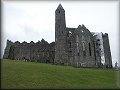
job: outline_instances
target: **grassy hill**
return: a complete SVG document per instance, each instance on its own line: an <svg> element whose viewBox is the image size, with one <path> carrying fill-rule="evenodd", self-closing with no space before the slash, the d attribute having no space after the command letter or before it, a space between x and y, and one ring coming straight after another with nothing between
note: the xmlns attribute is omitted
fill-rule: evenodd
<svg viewBox="0 0 120 90"><path fill-rule="evenodd" d="M62 88L66 89L67 88L90 88L88 89L97 88L118 88L117 85L117 77L116 79L117 73L118 71L111 69L105 69L87 68L76 68L69 66L52 65L48 64L39 63L31 62L27 62L11 60L2 60L2 80L1 78L2 84L2 88L39 88L53 88L57 89Z"/></svg>

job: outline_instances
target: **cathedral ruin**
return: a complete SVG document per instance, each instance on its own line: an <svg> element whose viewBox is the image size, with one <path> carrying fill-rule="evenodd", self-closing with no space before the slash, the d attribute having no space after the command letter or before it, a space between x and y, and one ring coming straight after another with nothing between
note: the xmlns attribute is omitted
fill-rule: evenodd
<svg viewBox="0 0 120 90"><path fill-rule="evenodd" d="M22 60L32 61L34 62L49 63L63 65L68 65L76 67L103 67L112 68L112 61L110 47L109 42L109 38L107 33L103 34L101 31L100 33L94 32L90 32L84 25L80 25L76 28L72 28L66 27L65 12L65 11L60 3L55 12L55 42L49 43L43 39L42 40L35 43L32 41L29 43L25 42L25 41L21 43L18 41L14 42L7 40L7 44L5 49L3 58L5 59Z"/></svg>

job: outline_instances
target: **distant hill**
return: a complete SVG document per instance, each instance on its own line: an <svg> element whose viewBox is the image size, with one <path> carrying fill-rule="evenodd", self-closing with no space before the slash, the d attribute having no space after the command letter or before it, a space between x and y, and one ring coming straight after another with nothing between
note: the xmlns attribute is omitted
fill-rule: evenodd
<svg viewBox="0 0 120 90"><path fill-rule="evenodd" d="M88 68L76 68L69 66L64 66L47 64L31 62L18 61L14 60L2 60L2 78L1 80L2 88L31 88L29 89L36 88L51 88L49 89L53 88L57 89L62 88L67 89L74 88L87 88L91 89L95 88L110 88L108 89L114 88L118 88L117 83L117 74L118 70L112 69Z"/></svg>

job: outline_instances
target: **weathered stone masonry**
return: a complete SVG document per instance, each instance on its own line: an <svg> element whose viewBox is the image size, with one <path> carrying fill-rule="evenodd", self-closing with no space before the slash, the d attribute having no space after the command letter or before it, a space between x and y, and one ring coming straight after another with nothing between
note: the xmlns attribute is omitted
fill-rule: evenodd
<svg viewBox="0 0 120 90"><path fill-rule="evenodd" d="M7 46L5 50L5 54L4 54L3 58L12 59L19 60L23 60L32 61L44 63L53 63L54 61L54 54L55 56L54 52L55 53L54 47L55 49L55 44L54 42L50 43L50 44L43 39L42 40L35 43L32 41L29 43L25 42L25 41L21 43L17 41L14 43L8 40L7 41Z"/></svg>
<svg viewBox="0 0 120 90"><path fill-rule="evenodd" d="M17 41L17 42L14 43L8 40L7 43L7 44L3 58L14 59L19 60L23 60L39 62L44 63L50 63L57 64L68 65L76 67L112 67L112 62L110 49L109 42L108 34L107 33L103 34L103 33L90 32L84 25L80 25L76 28L70 28L66 27L65 12L65 11L60 3L55 12L55 42L49 43L43 39L40 41L36 43L35 43L31 41L30 43L24 42L21 43Z"/></svg>

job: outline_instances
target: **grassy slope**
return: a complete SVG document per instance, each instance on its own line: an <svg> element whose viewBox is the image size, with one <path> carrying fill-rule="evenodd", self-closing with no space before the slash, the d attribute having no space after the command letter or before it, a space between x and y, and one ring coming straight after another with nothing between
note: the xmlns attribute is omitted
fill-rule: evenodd
<svg viewBox="0 0 120 90"><path fill-rule="evenodd" d="M6 60L2 61L2 87L5 88L117 88L116 81L116 73L117 71L110 69L105 69L81 68L75 68L68 66L53 65L40 63L29 62L17 61L9 60Z"/></svg>

